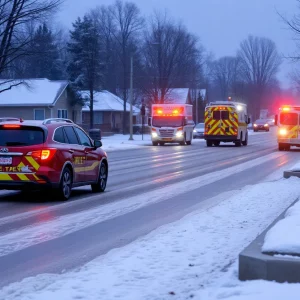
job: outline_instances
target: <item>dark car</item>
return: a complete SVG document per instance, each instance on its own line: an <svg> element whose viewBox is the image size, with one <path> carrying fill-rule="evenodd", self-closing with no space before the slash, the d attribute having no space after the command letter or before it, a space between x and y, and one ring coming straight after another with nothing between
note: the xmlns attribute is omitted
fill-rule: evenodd
<svg viewBox="0 0 300 300"><path fill-rule="evenodd" d="M66 200L70 197L72 188L85 185L91 185L93 192L103 192L106 188L108 173L108 165L106 153L100 148L102 144L100 140L94 141L86 134L82 128L78 126L70 120L64 119L48 119L44 121L6 121L0 123L0 189L15 190L32 190L53 189L58 197L62 200Z"/></svg>
<svg viewBox="0 0 300 300"><path fill-rule="evenodd" d="M264 131L268 132L270 129L270 124L269 126L268 120L263 119L260 119L256 120L253 124L253 128L254 132L263 131Z"/></svg>
<svg viewBox="0 0 300 300"><path fill-rule="evenodd" d="M193 131L193 137L194 139L197 138L203 139L204 137L204 130L205 128L204 123L198 123L195 127Z"/></svg>

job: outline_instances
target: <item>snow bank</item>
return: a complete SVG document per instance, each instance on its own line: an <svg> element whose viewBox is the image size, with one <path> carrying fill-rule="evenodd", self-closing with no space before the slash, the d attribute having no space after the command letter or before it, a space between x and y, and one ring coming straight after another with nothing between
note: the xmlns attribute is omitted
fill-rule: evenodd
<svg viewBox="0 0 300 300"><path fill-rule="evenodd" d="M89 300L100 299L160 300L167 299L187 299L201 293L201 289L217 281L237 259L238 253L269 225L298 195L299 191L292 179L275 182L263 183L236 191L220 195L214 199L209 199L210 206L204 207L176 222L162 227L154 231L150 234L122 248L111 251L87 264L78 270L63 274L55 275L44 274L15 283L3 288L0 292L0 299L13 300L11 299L34 300L62 299L66 300L81 299ZM235 299L255 299L241 297L242 293L247 297L247 290L242 290L223 294L224 298L231 296ZM286 296L285 292L273 294L278 298L260 298L263 299L279 299L277 295ZM289 286L285 291L290 293L293 289ZM208 297L199 297L196 299L208 299ZM254 284L248 291L253 292Z"/></svg>
<svg viewBox="0 0 300 300"><path fill-rule="evenodd" d="M300 232L300 202L298 202L290 208L285 214L285 218L276 223L268 232L266 236L262 249L263 252L271 252L285 254L295 254L300 255L300 238L299 240ZM299 184L297 182L297 187Z"/></svg>

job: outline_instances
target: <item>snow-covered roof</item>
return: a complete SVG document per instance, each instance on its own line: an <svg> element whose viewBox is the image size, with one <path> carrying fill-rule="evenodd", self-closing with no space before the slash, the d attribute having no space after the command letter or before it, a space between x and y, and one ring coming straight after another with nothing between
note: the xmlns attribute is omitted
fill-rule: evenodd
<svg viewBox="0 0 300 300"><path fill-rule="evenodd" d="M170 104L186 104L188 101L189 88L173 88L175 89L171 89L167 94L164 102Z"/></svg>
<svg viewBox="0 0 300 300"><path fill-rule="evenodd" d="M113 111L120 112L124 111L124 101L119 97L108 91L104 90L104 91L94 93L94 105L93 110L96 111ZM85 98L89 99L89 91L81 91L81 94L83 98ZM136 114L140 113L140 109L135 106L133 106L133 113ZM83 112L88 111L90 110L88 105L85 105L82 109ZM126 102L126 111L130 112L130 103Z"/></svg>
<svg viewBox="0 0 300 300"><path fill-rule="evenodd" d="M0 94L0 106L50 106L54 105L68 85L68 81L52 81L45 78L40 79L29 79L24 80L26 84L21 84L1 93ZM13 83L9 80L2 79L0 82L0 90L7 88L12 84L20 83L20 80L15 80Z"/></svg>

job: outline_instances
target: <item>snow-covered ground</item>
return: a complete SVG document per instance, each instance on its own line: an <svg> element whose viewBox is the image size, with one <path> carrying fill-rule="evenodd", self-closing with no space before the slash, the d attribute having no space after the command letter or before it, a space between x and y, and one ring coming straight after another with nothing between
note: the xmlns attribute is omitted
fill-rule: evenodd
<svg viewBox="0 0 300 300"><path fill-rule="evenodd" d="M78 270L58 275L46 274L26 279L21 282L12 284L0 290L0 299L10 300L15 299L30 300L67 299L109 299L151 300L176 299L260 299L297 299L286 296L293 292L299 299L300 285L281 285L273 283L261 282L240 283L236 276L238 254L254 239L285 209L299 196L298 179L291 178L272 182L266 182L227 193L222 194L208 201L206 206L203 206L191 214L178 221L160 228L132 243L122 248L113 250L89 263Z"/></svg>
<svg viewBox="0 0 300 300"><path fill-rule="evenodd" d="M151 138L152 137L148 134L144 135L142 141L142 135L133 135L133 140L129 140L129 135L116 134L112 136L102 137L102 141L103 145L102 147L105 151L120 150L139 148L152 145ZM203 139L195 139L194 138L193 143L197 143L202 142L205 140ZM178 144L173 144L176 145Z"/></svg>
<svg viewBox="0 0 300 300"><path fill-rule="evenodd" d="M268 232L266 236L262 249L263 252L270 252L284 254L291 254L300 255L300 242L299 238L300 234L300 202L298 202L290 208L285 214L285 218L276 223Z"/></svg>
<svg viewBox="0 0 300 300"><path fill-rule="evenodd" d="M109 151L122 150L139 148L152 145L151 138L150 134L145 134L142 141L142 135L133 135L133 140L129 140L129 135L116 134L112 136L102 137L103 148L105 151ZM265 132L260 132L254 133L253 130L249 130L249 135L268 134L270 134ZM193 143L202 143L206 141L203 139L193 139Z"/></svg>

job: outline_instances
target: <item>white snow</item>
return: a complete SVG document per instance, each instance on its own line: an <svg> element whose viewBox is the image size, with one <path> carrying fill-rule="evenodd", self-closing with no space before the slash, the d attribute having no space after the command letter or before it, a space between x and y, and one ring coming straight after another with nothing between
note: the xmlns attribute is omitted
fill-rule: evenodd
<svg viewBox="0 0 300 300"><path fill-rule="evenodd" d="M194 296L195 299L285 299L295 299L286 295L295 295L299 298L300 285L279 285L265 282L241 283L234 278L230 278L229 282L217 289L217 284L223 281L224 275L236 261L239 253L246 246L259 234L289 205L300 195L295 179L283 180L275 182L263 183L221 195L206 202L205 207L200 205L195 208L195 212L174 223L166 225L122 248L116 249L94 260L77 270L57 275L46 274L26 279L3 288L0 292L0 299L10 300L15 299L29 300L68 299L122 299L139 300L188 299Z"/></svg>
<svg viewBox="0 0 300 300"><path fill-rule="evenodd" d="M102 137L102 141L103 145L102 147L104 151L122 150L140 148L142 148L146 146L152 146L151 136L148 134L144 134L143 139L141 134L137 135L133 135L133 141L129 141L129 135L116 134L112 136ZM192 143L195 143L204 142L204 139L193 139ZM175 143L174 143L173 145L179 145Z"/></svg>
<svg viewBox="0 0 300 300"><path fill-rule="evenodd" d="M166 200L179 195L184 194L211 183L225 178L242 171L260 164L267 161L283 155L283 153L272 153L272 154L219 171L200 176L181 182L179 190L177 183L139 195L128 198L118 202L111 203L75 214L72 214L51 219L50 221L41 223L37 225L26 227L15 232L10 232L5 235L0 236L0 257L12 252L20 250L36 244L60 237L98 223L127 213L152 204ZM25 217L37 215L38 216L41 212L46 213L50 213L55 207L41 209L35 212L17 214L13 216L0 219L0 224L4 224L16 220L20 220ZM78 201L88 201L95 200L99 201L99 196L92 196ZM66 202L63 207L71 206L72 202ZM143 186L147 187L149 183L139 184L139 187ZM132 189L137 188L133 186L127 189ZM297 190L296 187L291 191ZM109 193L113 195L113 191Z"/></svg>
<svg viewBox="0 0 300 300"><path fill-rule="evenodd" d="M194 299L207 300L223 300L221 299L230 300L281 300L285 299L290 300L298 300L300 292L300 284L296 284L280 283L258 280L242 282L238 280L238 264L236 263L230 268L229 272L225 274L218 284L214 284L213 286L203 290L195 293Z"/></svg>
<svg viewBox="0 0 300 300"><path fill-rule="evenodd" d="M298 202L290 208L287 211L284 218L279 221L270 229L266 235L264 243L262 247L262 252L269 252L285 254L296 254L300 255L300 242L299 238L300 234L300 202ZM294 178L298 181L300 179ZM297 182L297 187L299 184Z"/></svg>
<svg viewBox="0 0 300 300"><path fill-rule="evenodd" d="M32 105L37 106L53 105L58 98L68 85L68 81L51 81L47 79L26 79L27 86L23 84L13 88L0 94L0 106L28 106ZM9 84L1 84L7 80L0 80L0 81L1 90L9 86Z"/></svg>
<svg viewBox="0 0 300 300"><path fill-rule="evenodd" d="M124 103L123 99L108 91L104 90L104 91L94 93L94 111L114 111L123 112L124 108ZM90 95L88 91L81 91L81 94L84 99L86 97L88 100ZM140 109L139 108L133 105L133 113L137 115L140 111ZM130 112L130 103L131 102L127 101L126 106L126 110ZM86 105L82 110L83 112L86 111L90 111L89 107Z"/></svg>

